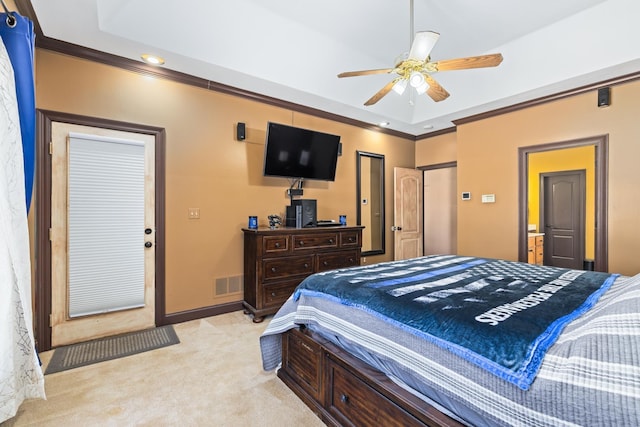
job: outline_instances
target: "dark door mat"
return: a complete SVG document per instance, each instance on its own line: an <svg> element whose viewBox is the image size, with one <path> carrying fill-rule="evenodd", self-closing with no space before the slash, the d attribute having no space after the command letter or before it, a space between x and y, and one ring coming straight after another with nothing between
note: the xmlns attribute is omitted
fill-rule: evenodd
<svg viewBox="0 0 640 427"><path fill-rule="evenodd" d="M161 327L89 341L55 349L54 353L46 369L45 374L49 374L131 355L180 343L172 325Z"/></svg>

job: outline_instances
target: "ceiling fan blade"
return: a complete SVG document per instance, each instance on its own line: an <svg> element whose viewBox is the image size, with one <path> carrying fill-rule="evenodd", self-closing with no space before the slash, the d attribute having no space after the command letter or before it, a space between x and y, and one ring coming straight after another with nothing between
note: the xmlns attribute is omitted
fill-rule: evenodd
<svg viewBox="0 0 640 427"><path fill-rule="evenodd" d="M388 94L399 79L398 78L393 80L386 85L379 91L363 104L366 106L368 106L372 105L376 103L387 94Z"/></svg>
<svg viewBox="0 0 640 427"><path fill-rule="evenodd" d="M450 95L437 81L427 74L423 73L426 81L429 85L429 89L426 90L427 95L431 97L435 102L439 102L449 97Z"/></svg>
<svg viewBox="0 0 640 427"><path fill-rule="evenodd" d="M498 53L499 54L493 54L462 58L438 61L433 63L437 71L445 71L489 67L494 67L500 64L503 59L502 55Z"/></svg>
<svg viewBox="0 0 640 427"><path fill-rule="evenodd" d="M386 69L377 69L357 71L345 72L338 74L339 79L340 78L347 77L360 76L378 74L382 74L389 73L394 70L392 69L394 68L388 68Z"/></svg>
<svg viewBox="0 0 640 427"><path fill-rule="evenodd" d="M426 60L428 57L439 38L440 34L432 31L422 31L416 33L409 54L409 59L412 59L422 61Z"/></svg>

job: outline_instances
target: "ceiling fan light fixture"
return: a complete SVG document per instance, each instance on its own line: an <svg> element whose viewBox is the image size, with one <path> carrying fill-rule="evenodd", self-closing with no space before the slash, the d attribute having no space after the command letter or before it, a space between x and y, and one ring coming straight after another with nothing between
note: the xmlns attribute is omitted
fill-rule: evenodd
<svg viewBox="0 0 640 427"><path fill-rule="evenodd" d="M418 94L423 94L428 90L430 86L429 85L425 80L421 85L415 88Z"/></svg>
<svg viewBox="0 0 640 427"><path fill-rule="evenodd" d="M408 83L406 79L402 79L400 80L399 80L394 84L393 89L397 94L402 95L404 92Z"/></svg>
<svg viewBox="0 0 640 427"><path fill-rule="evenodd" d="M412 71L409 77L409 82L412 87L416 88L416 89L424 84L425 84L425 79L423 74L417 71Z"/></svg>

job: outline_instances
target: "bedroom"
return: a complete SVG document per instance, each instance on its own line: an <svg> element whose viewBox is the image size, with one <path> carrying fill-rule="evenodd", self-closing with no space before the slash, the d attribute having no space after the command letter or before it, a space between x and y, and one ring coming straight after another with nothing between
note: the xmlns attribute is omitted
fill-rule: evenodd
<svg viewBox="0 0 640 427"><path fill-rule="evenodd" d="M459 124L454 132L416 141L391 134L370 130L295 110L161 79L153 79L120 68L43 49L36 49L37 108L41 109L163 127L167 132L166 195L165 312L171 318L185 320L240 308L241 294L216 296L212 290L216 278L236 277L242 274L242 242L240 228L245 226L247 215L257 215L265 223L267 215L282 212L287 201L284 191L288 185L284 180L262 178L261 173L262 147L266 122L271 120L341 134L344 154L339 160L336 183L310 183L305 189L305 197L319 199L319 217L336 218L340 213L355 219L355 150L385 154L387 173L386 187L391 188L392 167L417 167L456 161L458 166L458 189L476 194L494 193L499 201L492 206L482 205L476 200L458 206L458 253L514 260L518 259L518 212L517 147L565 141L607 134L609 138L608 232L609 271L630 275L640 271L640 263L635 255L640 247L640 231L637 226L637 212L640 207L640 196L635 185L640 179L640 170L634 166L640 152L637 142L640 132L635 116L640 108L640 85L635 79L612 86L612 105L605 109L597 108L595 90L496 116ZM247 141L240 143L234 137L236 122L248 123ZM392 259L392 235L388 233L385 255L368 258L371 263ZM189 207L200 207L200 220L190 220L187 215ZM386 212L392 212L391 198L387 197ZM387 214L387 228L391 225L392 215Z"/></svg>

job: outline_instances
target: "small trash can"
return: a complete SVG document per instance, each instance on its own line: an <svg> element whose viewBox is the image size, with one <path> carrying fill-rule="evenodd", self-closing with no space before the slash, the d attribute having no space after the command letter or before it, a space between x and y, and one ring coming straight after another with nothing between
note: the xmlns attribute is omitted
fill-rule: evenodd
<svg viewBox="0 0 640 427"><path fill-rule="evenodd" d="M585 259L583 262L583 270L590 271L594 271L594 260L589 259Z"/></svg>

